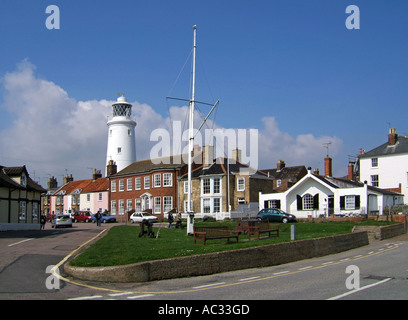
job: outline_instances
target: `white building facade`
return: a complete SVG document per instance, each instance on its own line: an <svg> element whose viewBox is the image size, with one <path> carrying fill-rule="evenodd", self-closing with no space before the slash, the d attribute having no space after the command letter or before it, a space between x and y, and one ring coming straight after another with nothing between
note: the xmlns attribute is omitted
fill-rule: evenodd
<svg viewBox="0 0 408 320"><path fill-rule="evenodd" d="M111 159L116 163L118 172L125 168L136 161L136 155L135 132L136 122L131 118L132 110L132 105L128 102L124 96L120 96L117 100L117 102L112 105L112 118L107 122L108 128L108 138L107 149L106 166ZM107 176L107 171L105 173Z"/></svg>
<svg viewBox="0 0 408 320"><path fill-rule="evenodd" d="M316 175L310 172L284 193L259 194L259 208L278 208L288 213L293 214L298 218L318 217L331 215L346 216L356 214L380 215L384 213L384 208L403 203L403 195L397 193L376 188L363 183L341 179Z"/></svg>
<svg viewBox="0 0 408 320"><path fill-rule="evenodd" d="M404 194L404 200L405 204L408 204L408 138L404 136L398 136L395 129L390 129L388 137L388 142L368 152L364 153L359 156L359 167L360 181L364 182L365 181L371 186L398 192Z"/></svg>

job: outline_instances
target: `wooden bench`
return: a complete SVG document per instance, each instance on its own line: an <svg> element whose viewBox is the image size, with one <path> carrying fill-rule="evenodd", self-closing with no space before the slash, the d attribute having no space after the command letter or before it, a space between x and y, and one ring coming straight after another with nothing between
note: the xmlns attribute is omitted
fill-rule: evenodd
<svg viewBox="0 0 408 320"><path fill-rule="evenodd" d="M251 239L251 235L252 235L256 234L258 239L259 239L261 233L268 233L268 234L270 238L272 233L274 235L278 237L279 237L279 225L271 225L270 226L269 221L256 221L258 222L249 223L248 226L248 237L250 241Z"/></svg>
<svg viewBox="0 0 408 320"><path fill-rule="evenodd" d="M231 238L235 238L237 243L238 241L238 234L233 231L234 230L229 230L229 226L195 226L193 227L194 235L194 243L195 245L197 240L202 241L203 241L204 246L207 240L218 239L228 239L228 243L229 243Z"/></svg>

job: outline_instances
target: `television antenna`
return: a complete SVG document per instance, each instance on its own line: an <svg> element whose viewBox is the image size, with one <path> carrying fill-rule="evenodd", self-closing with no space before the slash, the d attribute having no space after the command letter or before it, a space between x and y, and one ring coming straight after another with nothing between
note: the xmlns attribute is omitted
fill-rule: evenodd
<svg viewBox="0 0 408 320"><path fill-rule="evenodd" d="M324 146L327 150L327 158L329 155L329 151L330 145L333 143L329 142L326 142L328 143L323 143L323 148Z"/></svg>

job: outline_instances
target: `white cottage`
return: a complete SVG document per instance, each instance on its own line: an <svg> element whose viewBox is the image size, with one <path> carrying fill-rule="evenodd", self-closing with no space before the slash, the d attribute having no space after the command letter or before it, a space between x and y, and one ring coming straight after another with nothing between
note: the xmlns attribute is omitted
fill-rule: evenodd
<svg viewBox="0 0 408 320"><path fill-rule="evenodd" d="M332 214L336 215L365 214L373 215L382 214L384 208L403 203L403 196L402 194L380 189L366 184L353 181L314 174L309 170L307 175L300 180L293 186L284 193L276 193L264 194L260 193L259 200L259 205L260 209L267 208L279 208L288 213L294 214L297 218L301 218L327 216Z"/></svg>

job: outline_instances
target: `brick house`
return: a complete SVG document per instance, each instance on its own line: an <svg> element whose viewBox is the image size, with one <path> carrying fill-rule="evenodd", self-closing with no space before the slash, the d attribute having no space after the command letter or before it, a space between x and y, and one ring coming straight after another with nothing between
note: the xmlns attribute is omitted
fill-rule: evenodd
<svg viewBox="0 0 408 320"><path fill-rule="evenodd" d="M265 173L274 180L273 187L275 192L283 192L287 190L291 187L308 173L308 172L305 166L300 166L286 167L284 160L278 160L276 169L262 169L261 171Z"/></svg>
<svg viewBox="0 0 408 320"><path fill-rule="evenodd" d="M180 156L171 156L156 159L137 161L117 173L113 170L108 168L107 172L112 173L108 176L110 184L110 211L112 215L123 216L127 213L133 211L139 212L146 211L163 218L165 214L174 209L178 211L179 205L177 194L178 184L178 178L181 169L184 164Z"/></svg>
<svg viewBox="0 0 408 320"><path fill-rule="evenodd" d="M248 205L251 203L257 203L259 199L259 192L273 192L273 180L261 171L251 168L247 165L240 162L240 150L234 150L232 159L224 158L218 158L214 160L214 146L204 146L202 154L202 164L195 164L192 173L192 208L197 217L204 216L212 216L219 220L231 217L231 212L237 210L240 205ZM188 180L186 168L183 168L182 174L179 180L179 195L180 211L187 214L188 194Z"/></svg>

